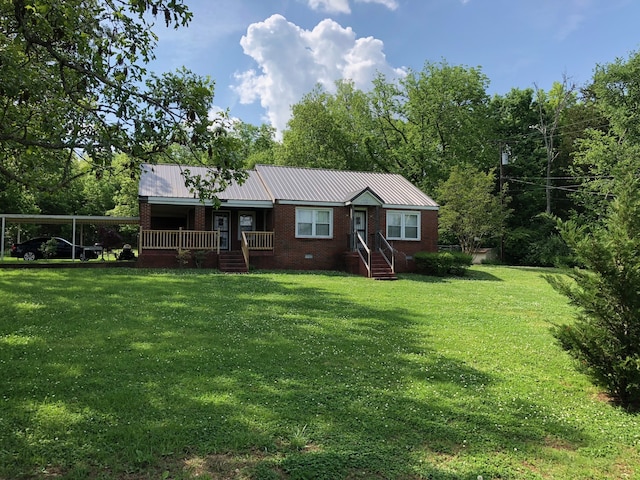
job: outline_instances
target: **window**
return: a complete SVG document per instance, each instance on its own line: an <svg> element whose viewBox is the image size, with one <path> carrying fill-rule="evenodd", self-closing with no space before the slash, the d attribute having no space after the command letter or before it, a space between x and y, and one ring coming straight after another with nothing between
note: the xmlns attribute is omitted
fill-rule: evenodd
<svg viewBox="0 0 640 480"><path fill-rule="evenodd" d="M309 238L332 238L332 209L322 209L296 208L296 237Z"/></svg>
<svg viewBox="0 0 640 480"><path fill-rule="evenodd" d="M410 212L388 211L387 214L387 238L395 240L420 240L420 212Z"/></svg>

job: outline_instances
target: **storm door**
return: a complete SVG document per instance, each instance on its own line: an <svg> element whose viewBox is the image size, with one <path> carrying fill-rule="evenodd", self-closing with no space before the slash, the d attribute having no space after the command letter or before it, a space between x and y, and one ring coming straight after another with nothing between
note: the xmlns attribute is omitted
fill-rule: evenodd
<svg viewBox="0 0 640 480"><path fill-rule="evenodd" d="M229 250L230 246L230 235L230 216L228 212L215 212L213 218L213 230L220 230L220 250Z"/></svg>
<svg viewBox="0 0 640 480"><path fill-rule="evenodd" d="M367 210L355 210L353 220L354 218L354 231L360 234L361 237L365 243L368 243L367 234Z"/></svg>

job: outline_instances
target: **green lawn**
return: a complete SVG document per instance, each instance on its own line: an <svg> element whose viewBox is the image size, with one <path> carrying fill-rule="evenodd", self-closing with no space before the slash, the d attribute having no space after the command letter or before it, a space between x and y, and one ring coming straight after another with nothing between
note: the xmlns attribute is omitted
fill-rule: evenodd
<svg viewBox="0 0 640 480"><path fill-rule="evenodd" d="M409 275L394 283L338 274L259 273L244 275L226 275L199 270L86 269L0 270L0 478L343 479L513 479L640 478L640 418L616 409L578 372L548 332L552 322L570 322L573 310L544 281L541 270L475 266L467 279L438 279Z"/></svg>

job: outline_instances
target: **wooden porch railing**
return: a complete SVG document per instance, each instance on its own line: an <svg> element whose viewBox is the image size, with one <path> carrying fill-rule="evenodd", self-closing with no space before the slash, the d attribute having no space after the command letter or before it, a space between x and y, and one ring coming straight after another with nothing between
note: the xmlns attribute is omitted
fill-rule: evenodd
<svg viewBox="0 0 640 480"><path fill-rule="evenodd" d="M243 232L243 236L246 240L246 243L249 250L273 250L273 244L274 236L273 232L265 231L247 231Z"/></svg>
<svg viewBox="0 0 640 480"><path fill-rule="evenodd" d="M220 231L205 231L181 230L141 230L139 250L141 252L145 249L178 250L184 249L189 250L215 250L218 254L220 251Z"/></svg>
<svg viewBox="0 0 640 480"><path fill-rule="evenodd" d="M244 259L247 269L249 269L250 250L273 250L273 232L259 231L242 231L241 247Z"/></svg>

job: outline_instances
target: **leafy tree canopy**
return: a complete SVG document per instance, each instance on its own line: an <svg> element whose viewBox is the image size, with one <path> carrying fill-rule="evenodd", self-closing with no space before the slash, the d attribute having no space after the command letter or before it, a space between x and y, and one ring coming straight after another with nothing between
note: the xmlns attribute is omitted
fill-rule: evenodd
<svg viewBox="0 0 640 480"><path fill-rule="evenodd" d="M440 211L439 224L440 230L452 234L457 238L464 253L475 253L486 239L499 235L502 231L508 211L505 207L507 198L500 199L500 195L494 195L495 177L492 171L488 173L483 173L474 167L454 166L451 171L449 178L439 187L437 199L442 203Z"/></svg>
<svg viewBox="0 0 640 480"><path fill-rule="evenodd" d="M0 175L13 181L42 188L55 188L73 179L72 167L76 154L82 155L98 175L111 166L111 156L117 152L126 153L130 161L125 167L135 175L141 162L153 162L176 143L189 151L194 163L201 160L203 154L226 181L232 175L242 180L242 172L227 173L237 165L225 157L224 161L214 158L214 151L224 134L224 125L214 125L209 116L214 94L214 82L184 69L159 75L148 72L145 66L153 57L157 39L152 29L154 21L159 18L169 27L182 27L188 24L192 16L182 0L0 0ZM209 195L215 195L216 186L208 183ZM194 189L203 186L193 181Z"/></svg>

